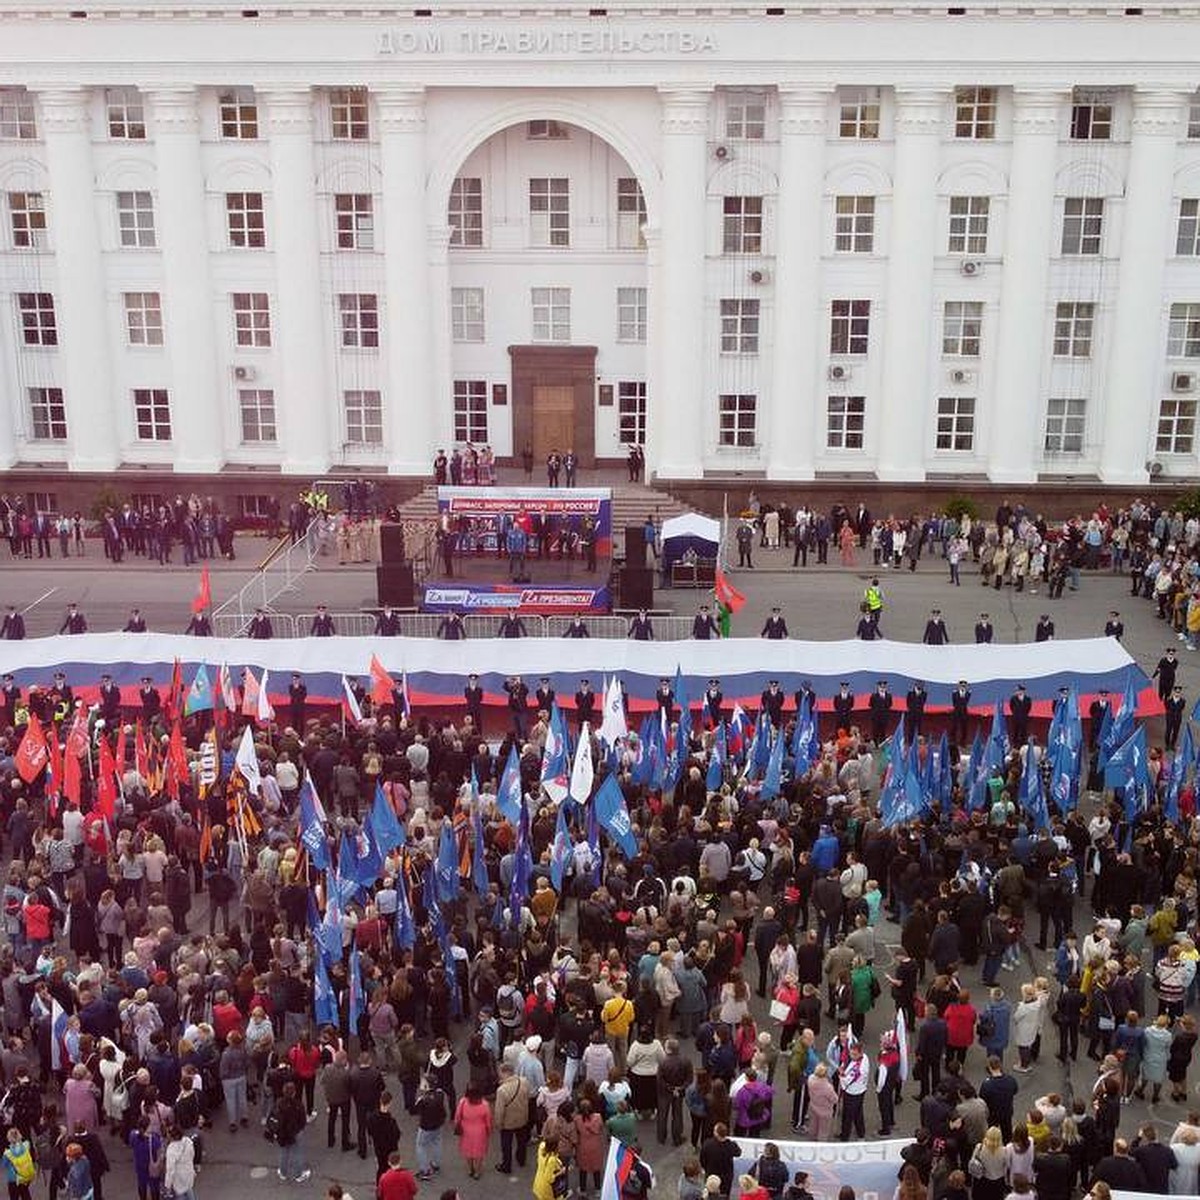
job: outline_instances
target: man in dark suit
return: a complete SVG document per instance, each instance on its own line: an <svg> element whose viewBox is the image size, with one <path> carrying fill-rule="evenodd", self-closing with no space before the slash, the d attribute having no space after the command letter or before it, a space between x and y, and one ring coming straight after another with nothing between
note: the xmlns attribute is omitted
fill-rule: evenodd
<svg viewBox="0 0 1200 1200"><path fill-rule="evenodd" d="M1118 611L1112 610L1109 615L1104 628L1105 636L1115 637L1118 641L1122 638L1124 631L1124 626Z"/></svg>
<svg viewBox="0 0 1200 1200"><path fill-rule="evenodd" d="M1015 691L1009 700L1009 711L1012 721L1012 743L1014 747L1021 747L1027 743L1029 735L1029 720L1032 704L1031 698L1027 695L1025 685L1018 684Z"/></svg>
<svg viewBox="0 0 1200 1200"><path fill-rule="evenodd" d="M1164 743L1167 750L1174 751L1185 714L1186 702L1181 685L1174 685L1171 696L1165 702L1166 717L1165 724L1165 738Z"/></svg>
<svg viewBox="0 0 1200 1200"><path fill-rule="evenodd" d="M400 632L400 617L390 605L385 605L381 612L377 615L374 632L375 636L398 636Z"/></svg>
<svg viewBox="0 0 1200 1200"><path fill-rule="evenodd" d="M24 618L14 605L10 605L7 613L0 624L0 640L23 640L26 636L26 628Z"/></svg>
<svg viewBox="0 0 1200 1200"><path fill-rule="evenodd" d="M142 678L139 693L139 698L142 709L142 714L147 723L152 722L161 710L162 703L160 691L153 685L151 677L147 676Z"/></svg>
<svg viewBox="0 0 1200 1200"><path fill-rule="evenodd" d="M310 627L310 636L317 637L330 637L335 635L335 625L325 605L318 605Z"/></svg>
<svg viewBox="0 0 1200 1200"><path fill-rule="evenodd" d="M773 679L768 682L768 687L762 693L760 699L760 710L767 713L773 726L777 729L782 726L784 702L786 698L780 687L778 680Z"/></svg>
<svg viewBox="0 0 1200 1200"><path fill-rule="evenodd" d="M762 629L761 637L771 640L783 640L789 636L786 622L782 615L779 607L773 607Z"/></svg>
<svg viewBox="0 0 1200 1200"><path fill-rule="evenodd" d="M143 633L147 632L147 624L144 617L141 614L139 608L133 608L127 621L123 628L123 632L132 633Z"/></svg>
<svg viewBox="0 0 1200 1200"><path fill-rule="evenodd" d="M638 610L637 615L631 620L628 632L628 637L634 640L654 640L653 626L646 610L643 608Z"/></svg>
<svg viewBox="0 0 1200 1200"><path fill-rule="evenodd" d="M721 709L723 701L723 693L718 679L709 679L702 703L706 722L714 727L719 725L721 718Z"/></svg>
<svg viewBox="0 0 1200 1200"><path fill-rule="evenodd" d="M872 525L871 515L865 504L860 502L857 508L853 521L854 530L857 535L859 548L866 548Z"/></svg>
<svg viewBox="0 0 1200 1200"><path fill-rule="evenodd" d="M248 627L247 636L255 640L270 640L273 636L273 629L271 621L264 610L260 608L256 612Z"/></svg>
<svg viewBox="0 0 1200 1200"><path fill-rule="evenodd" d="M3 728L8 728L14 725L16 708L20 700L20 687L15 684L13 675L7 672L3 677L2 686L0 690L0 716Z"/></svg>
<svg viewBox="0 0 1200 1200"><path fill-rule="evenodd" d="M1054 639L1055 633L1055 624L1048 614L1043 614L1039 620L1035 630L1035 641L1039 643Z"/></svg>
<svg viewBox="0 0 1200 1200"><path fill-rule="evenodd" d="M1100 689L1097 697L1091 704L1089 708L1090 725L1089 730L1089 748L1095 750L1097 746L1106 715L1110 712L1111 707L1109 699L1109 693L1107 689Z"/></svg>
<svg viewBox="0 0 1200 1200"><path fill-rule="evenodd" d="M456 612L450 612L440 621L435 634L436 638L443 640L464 640L466 636L465 628L461 615Z"/></svg>
<svg viewBox="0 0 1200 1200"><path fill-rule="evenodd" d="M967 739L969 716L969 707L971 692L966 680L960 680L951 695L951 705L952 709L950 722L949 737L950 742L960 747L965 746Z"/></svg>
<svg viewBox="0 0 1200 1200"><path fill-rule="evenodd" d="M872 693L868 705L871 717L872 739L877 745L883 742L886 736L889 722L889 716L894 703L886 680L880 680L877 685L876 691Z"/></svg>
<svg viewBox="0 0 1200 1200"><path fill-rule="evenodd" d="M945 622L941 615L941 611L936 608L932 610L924 631L923 644L940 646L948 644L950 640Z"/></svg>
<svg viewBox="0 0 1200 1200"><path fill-rule="evenodd" d="M702 605L693 620L692 637L697 640L715 640L720 638L720 631L708 605Z"/></svg>
<svg viewBox="0 0 1200 1200"><path fill-rule="evenodd" d="M842 681L838 692L833 699L833 709L835 716L835 729L839 731L851 729L855 699L850 690L847 682Z"/></svg>
<svg viewBox="0 0 1200 1200"><path fill-rule="evenodd" d="M288 689L289 699L289 723L292 729L299 733L303 733L308 689L299 673L293 672Z"/></svg>
<svg viewBox="0 0 1200 1200"><path fill-rule="evenodd" d="M538 710L549 715L556 699L556 693L548 677L541 677L535 693L536 706Z"/></svg>
<svg viewBox="0 0 1200 1200"><path fill-rule="evenodd" d="M580 729L585 722L594 725L596 708L596 695L588 678L583 678L574 697L576 716Z"/></svg>
<svg viewBox="0 0 1200 1200"><path fill-rule="evenodd" d="M99 689L100 714L110 726L119 720L121 709L120 687L113 682L110 674L103 674Z"/></svg>
<svg viewBox="0 0 1200 1200"><path fill-rule="evenodd" d="M906 694L906 717L910 734L914 737L919 736L922 732L924 712L928 696L922 681L916 681Z"/></svg>
<svg viewBox="0 0 1200 1200"><path fill-rule="evenodd" d="M478 675L473 673L468 676L468 681L463 690L467 715L471 718L477 732L482 729L483 719L483 706L484 692L478 681Z"/></svg>
<svg viewBox="0 0 1200 1200"><path fill-rule="evenodd" d="M82 634L87 632L87 622L83 613L79 611L77 605L73 603L68 606L66 614L58 632L70 634Z"/></svg>
<svg viewBox="0 0 1200 1200"><path fill-rule="evenodd" d="M974 633L976 644L991 644L994 639L994 629L988 613L980 613L980 620L975 624Z"/></svg>

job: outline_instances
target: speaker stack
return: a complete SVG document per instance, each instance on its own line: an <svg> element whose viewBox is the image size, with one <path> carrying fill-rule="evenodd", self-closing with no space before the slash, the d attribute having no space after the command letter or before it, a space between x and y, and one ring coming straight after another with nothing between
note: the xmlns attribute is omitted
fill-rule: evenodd
<svg viewBox="0 0 1200 1200"><path fill-rule="evenodd" d="M627 568L646 568L646 545L644 531L641 526L626 526L624 535L625 547L625 564Z"/></svg>
<svg viewBox="0 0 1200 1200"><path fill-rule="evenodd" d="M416 592L413 568L405 559L405 542L403 525L397 523L385 523L380 526L381 563L377 568L377 600L379 604L400 608L413 608L416 603Z"/></svg>
<svg viewBox="0 0 1200 1200"><path fill-rule="evenodd" d="M654 596L654 570L644 567L631 567L627 565L619 573L620 606L627 609L652 608Z"/></svg>

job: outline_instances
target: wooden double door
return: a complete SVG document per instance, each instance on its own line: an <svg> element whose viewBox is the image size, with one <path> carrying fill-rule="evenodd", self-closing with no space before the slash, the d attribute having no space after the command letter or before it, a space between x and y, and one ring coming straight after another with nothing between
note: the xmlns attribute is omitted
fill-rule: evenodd
<svg viewBox="0 0 1200 1200"><path fill-rule="evenodd" d="M561 455L573 448L581 467L590 468L595 462L596 346L509 346L512 373L511 392L513 408L513 458L518 461L524 448L530 446L538 471L548 454L555 450Z"/></svg>

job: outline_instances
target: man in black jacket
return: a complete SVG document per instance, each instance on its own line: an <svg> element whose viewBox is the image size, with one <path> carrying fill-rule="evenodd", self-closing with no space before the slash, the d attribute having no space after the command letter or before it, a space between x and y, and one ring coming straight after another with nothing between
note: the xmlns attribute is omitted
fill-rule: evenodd
<svg viewBox="0 0 1200 1200"><path fill-rule="evenodd" d="M1113 1191L1144 1192L1153 1190L1149 1185L1144 1171L1140 1163L1130 1156L1128 1142L1123 1138L1117 1138L1113 1144L1113 1153L1101 1158L1094 1168L1092 1177L1093 1183L1097 1180L1105 1182Z"/></svg>
<svg viewBox="0 0 1200 1200"><path fill-rule="evenodd" d="M753 942L759 969L759 973L757 993L759 997L765 997L769 956L783 930L782 922L778 919L774 907L768 906L763 910L762 917L754 929Z"/></svg>
<svg viewBox="0 0 1200 1200"><path fill-rule="evenodd" d="M917 680L906 694L906 717L910 736L915 737L919 736L922 732L924 713L928 695L923 683Z"/></svg>
<svg viewBox="0 0 1200 1200"><path fill-rule="evenodd" d="M734 1165L741 1152L740 1145L728 1136L728 1127L719 1121L713 1128L713 1134L702 1143L699 1153L700 1164L705 1174L718 1176L721 1182L720 1192L721 1196L729 1196L732 1188Z"/></svg>
<svg viewBox="0 0 1200 1200"><path fill-rule="evenodd" d="M377 1161L376 1182L386 1169L387 1171L389 1155L399 1147L400 1129L390 1110L392 1096L390 1092L383 1091L378 1100L378 1107L369 1113L367 1120L367 1130ZM360 1156L364 1156L360 1150Z"/></svg>
<svg viewBox="0 0 1200 1200"><path fill-rule="evenodd" d="M1017 1081L1004 1073L1001 1059L993 1054L987 1059L988 1075L980 1085L979 1096L987 1103L989 1123L998 1126L1006 1143L1012 1135L1014 1101L1018 1091Z"/></svg>
<svg viewBox="0 0 1200 1200"><path fill-rule="evenodd" d="M893 699L886 680L880 680L877 685L877 689L871 696L869 702L869 708L871 719L872 740L878 745L884 741L888 730L889 715L893 705Z"/></svg>
<svg viewBox="0 0 1200 1200"><path fill-rule="evenodd" d="M372 1119L383 1106L385 1095L389 1105L392 1097L385 1092L384 1078L376 1066L371 1052L362 1052L359 1057L358 1065L351 1069L349 1082L350 1094L355 1106L358 1154L360 1158L366 1159L368 1132L370 1132L380 1170L386 1166L387 1156L396 1145L389 1147L380 1144L371 1128ZM396 1132L398 1142L398 1128Z"/></svg>
<svg viewBox="0 0 1200 1200"><path fill-rule="evenodd" d="M1170 1172L1179 1166L1177 1156L1170 1146L1164 1145L1157 1140L1156 1130L1153 1124L1148 1123L1141 1127L1132 1147L1131 1157L1141 1168L1145 1177L1148 1192L1164 1195L1169 1194ZM1041 1194L1039 1175L1039 1194Z"/></svg>
<svg viewBox="0 0 1200 1200"><path fill-rule="evenodd" d="M1034 1167L1037 1183L1038 1200L1070 1200L1075 1171L1075 1167L1071 1158L1065 1151L1061 1138L1057 1136L1051 1136L1046 1153L1035 1154Z"/></svg>
<svg viewBox="0 0 1200 1200"><path fill-rule="evenodd" d="M923 1099L938 1086L941 1076L941 1064L947 1042L947 1026L936 1005L930 1005L919 1027L916 1046L916 1074L920 1089L918 1099Z"/></svg>
<svg viewBox="0 0 1200 1200"><path fill-rule="evenodd" d="M683 1140L683 1103L685 1091L693 1080L693 1067L691 1061L680 1053L679 1041L670 1037L664 1044L665 1055L659 1066L657 1081L657 1138L660 1145L666 1145L668 1113L670 1117L672 1145L679 1147Z"/></svg>

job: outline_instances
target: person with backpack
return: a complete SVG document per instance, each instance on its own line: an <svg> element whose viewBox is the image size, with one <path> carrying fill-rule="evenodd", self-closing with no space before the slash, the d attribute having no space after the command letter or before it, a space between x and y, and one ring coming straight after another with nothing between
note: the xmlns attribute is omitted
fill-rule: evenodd
<svg viewBox="0 0 1200 1200"><path fill-rule="evenodd" d="M280 1181L305 1183L311 1176L311 1169L307 1167L301 1139L308 1120L304 1104L301 1100L297 1083L290 1081L284 1085L279 1102L266 1127L268 1138L273 1134L280 1151L279 1164L277 1175Z"/></svg>
<svg viewBox="0 0 1200 1200"><path fill-rule="evenodd" d="M7 1144L3 1156L10 1200L31 1200L30 1188L38 1173L38 1168L33 1156L32 1145L22 1134L19 1129L9 1128L7 1132Z"/></svg>
<svg viewBox="0 0 1200 1200"><path fill-rule="evenodd" d="M446 1097L442 1090L436 1086L430 1077L426 1076L422 1081L414 1110L418 1123L415 1146L415 1155L418 1168L416 1178L425 1182L441 1169L443 1130L448 1115Z"/></svg>
<svg viewBox="0 0 1200 1200"><path fill-rule="evenodd" d="M525 1020L525 1000L516 983L516 975L512 970L505 971L504 980L496 994L496 1014L500 1029L501 1049L517 1038Z"/></svg>

